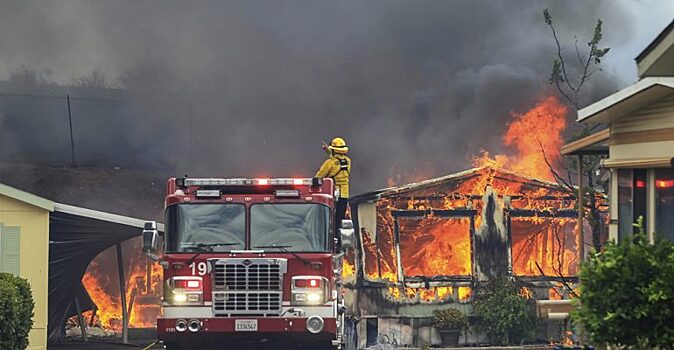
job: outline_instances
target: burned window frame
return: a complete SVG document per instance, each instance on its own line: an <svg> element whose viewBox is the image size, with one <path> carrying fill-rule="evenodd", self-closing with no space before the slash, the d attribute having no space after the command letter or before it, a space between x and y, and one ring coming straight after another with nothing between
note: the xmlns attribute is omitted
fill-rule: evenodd
<svg viewBox="0 0 674 350"><path fill-rule="evenodd" d="M392 210L391 214L394 220L394 243L396 247L396 252L398 280L402 282L429 279L451 279L464 280L475 275L475 256L474 251L476 230L475 226L477 210L471 209L439 209L411 210L399 209L397 210ZM405 275L405 267L402 262L402 243L400 233L400 225L399 218L418 219L422 220L430 217L441 218L446 220L457 219L469 219L469 230L468 234L470 243L470 273L466 275L445 275L423 276L409 276Z"/></svg>

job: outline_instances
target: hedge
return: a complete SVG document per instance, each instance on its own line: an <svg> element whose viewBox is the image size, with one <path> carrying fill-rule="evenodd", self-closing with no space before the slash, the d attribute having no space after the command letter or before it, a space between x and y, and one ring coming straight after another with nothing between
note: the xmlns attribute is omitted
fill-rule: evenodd
<svg viewBox="0 0 674 350"><path fill-rule="evenodd" d="M0 349L25 349L28 345L28 335L33 325L34 303L29 284L26 279L21 278L8 273L0 273Z"/></svg>
<svg viewBox="0 0 674 350"><path fill-rule="evenodd" d="M580 276L579 310L573 315L595 344L605 343L619 345L619 348L638 349L674 349L674 243L657 236L653 245L642 230L642 222L640 218L640 232L617 243L608 243L602 252L593 252L587 262L582 265Z"/></svg>

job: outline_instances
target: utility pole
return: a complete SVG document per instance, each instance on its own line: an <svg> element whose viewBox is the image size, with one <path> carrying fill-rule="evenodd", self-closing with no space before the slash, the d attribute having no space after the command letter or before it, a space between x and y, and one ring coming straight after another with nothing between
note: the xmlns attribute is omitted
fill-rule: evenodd
<svg viewBox="0 0 674 350"><path fill-rule="evenodd" d="M71 154L72 166L75 167L76 165L76 160L75 156L74 143L73 129L72 120L71 107L70 98L68 94L66 97L67 101L67 105L69 121L70 139L71 150Z"/></svg>

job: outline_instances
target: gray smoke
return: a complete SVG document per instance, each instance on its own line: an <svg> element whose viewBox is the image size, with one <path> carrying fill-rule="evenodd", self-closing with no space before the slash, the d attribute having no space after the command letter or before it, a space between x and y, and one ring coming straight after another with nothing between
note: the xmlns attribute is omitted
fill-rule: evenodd
<svg viewBox="0 0 674 350"><path fill-rule="evenodd" d="M70 154L65 94L70 94L78 163L153 170L160 176L185 174L216 176L311 176L323 158L320 143L338 135L347 139L354 162L353 177L355 193L384 186L388 177L402 172L401 180L420 175L429 177L469 167L471 156L484 149L503 153L500 137L512 111L524 111L545 94L555 93L547 83L553 52L552 38L542 19L542 9L549 7L566 44L572 44L575 33L582 44L590 36L597 17L604 19L605 44L614 47L634 39L629 35L637 22L620 2L608 1L289 1L57 1L0 1L0 73L5 76L0 85L0 154L5 159L68 165ZM587 101L609 93L625 83L619 69L607 69L588 85Z"/></svg>

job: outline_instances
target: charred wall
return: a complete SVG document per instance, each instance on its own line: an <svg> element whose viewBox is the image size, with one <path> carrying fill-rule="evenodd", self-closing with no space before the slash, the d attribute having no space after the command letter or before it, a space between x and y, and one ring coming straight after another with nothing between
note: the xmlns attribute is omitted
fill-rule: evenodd
<svg viewBox="0 0 674 350"><path fill-rule="evenodd" d="M572 195L557 185L490 168L481 168L447 177L382 191L373 195L356 197L352 205L359 235L359 246L352 286L358 296L358 311L369 315L388 314L393 315L405 306L444 303L469 303L472 290L477 282L497 275L511 275L530 285L532 296L538 299L561 299L569 296L561 287L561 282L575 282L579 258L576 202ZM590 242L591 232L586 225L584 241Z"/></svg>

